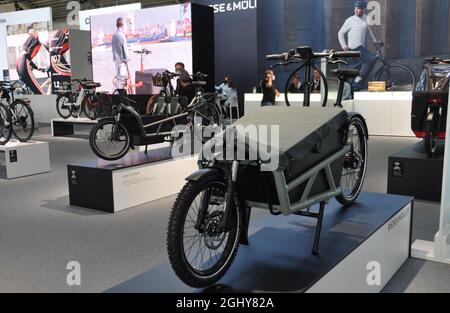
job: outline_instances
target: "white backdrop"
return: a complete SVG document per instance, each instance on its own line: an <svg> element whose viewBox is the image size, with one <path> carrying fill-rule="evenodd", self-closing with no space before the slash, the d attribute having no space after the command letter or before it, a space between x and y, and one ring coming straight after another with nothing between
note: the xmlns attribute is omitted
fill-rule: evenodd
<svg viewBox="0 0 450 313"><path fill-rule="evenodd" d="M7 26L11 25L24 24L38 22L42 22L49 21L49 28L52 29L53 28L52 15L52 9L49 7L39 9L27 10L16 12L9 12L0 14L0 80L3 80L3 70L8 70L7 49L7 44L6 40L7 34Z"/></svg>
<svg viewBox="0 0 450 313"><path fill-rule="evenodd" d="M97 9L80 11L79 14L80 30L85 30L90 31L90 17L93 16L108 14L118 12L129 11L140 10L141 8L141 3L133 3L135 4L122 5L110 7L106 7Z"/></svg>

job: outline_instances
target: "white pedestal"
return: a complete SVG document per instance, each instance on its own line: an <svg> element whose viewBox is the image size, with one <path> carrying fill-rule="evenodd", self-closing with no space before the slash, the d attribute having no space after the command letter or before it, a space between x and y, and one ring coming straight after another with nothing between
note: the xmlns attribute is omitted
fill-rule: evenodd
<svg viewBox="0 0 450 313"><path fill-rule="evenodd" d="M311 255L315 223L306 218L296 216L276 217L267 216L252 220L248 246L241 244L235 260L226 275L216 285L224 286L236 293L260 292L321 293L349 292L354 293L379 293L409 257L412 207L412 198L381 194L362 193L354 206L344 208L334 200L327 207L320 242L320 254ZM176 293L203 292L188 287L176 276L169 263L164 263L106 292L109 293ZM312 212L319 208L314 205Z"/></svg>
<svg viewBox="0 0 450 313"><path fill-rule="evenodd" d="M50 172L49 144L46 142L40 142L32 141L25 143L21 143L17 141L11 141L2 147L0 144L0 173L2 178L11 179L28 176L49 172Z"/></svg>
<svg viewBox="0 0 450 313"><path fill-rule="evenodd" d="M369 135L380 136L393 136L416 137L411 129L411 116L412 92L355 92L353 101L344 101L343 106L348 111L357 112L363 115L368 125L369 131Z"/></svg>
<svg viewBox="0 0 450 313"><path fill-rule="evenodd" d="M155 163L149 166L140 166L140 167L115 171L112 176L113 180L114 206L116 212L123 210L142 204L161 199L178 194L186 183L186 178L198 169L197 159L188 158L184 159L166 161Z"/></svg>
<svg viewBox="0 0 450 313"><path fill-rule="evenodd" d="M71 205L112 213L117 212L179 193L186 182L186 178L198 169L198 157L191 157L180 159L171 159L170 154L170 148L149 150L148 155L142 152L130 153L124 159L114 162L108 162L101 160L92 161L68 166L68 177L70 200Z"/></svg>
<svg viewBox="0 0 450 313"><path fill-rule="evenodd" d="M391 279L398 270L409 257L409 249L411 230L412 204L409 204L394 216L384 225L380 228L342 261L310 288L306 293L332 293L336 292L343 293L377 293L381 291ZM379 275L379 282L375 279Z"/></svg>
<svg viewBox="0 0 450 313"><path fill-rule="evenodd" d="M259 93L255 94L245 94L245 103L244 114L246 115L251 114L258 111L261 107L261 103L263 95ZM289 101L292 106L303 106L304 94L289 94ZM310 99L312 107L320 107L322 104L322 99L321 94L311 94L311 99ZM276 98L276 106L286 106L285 95L281 93L281 96Z"/></svg>

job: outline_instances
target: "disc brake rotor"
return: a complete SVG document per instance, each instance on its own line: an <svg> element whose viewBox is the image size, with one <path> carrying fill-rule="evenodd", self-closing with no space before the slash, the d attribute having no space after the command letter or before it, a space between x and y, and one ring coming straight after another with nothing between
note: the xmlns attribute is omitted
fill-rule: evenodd
<svg viewBox="0 0 450 313"><path fill-rule="evenodd" d="M223 212L216 211L206 217L205 221L206 227L205 226L204 240L205 244L209 249L214 250L219 249L226 237L226 233L222 232L223 233L217 233L217 229L221 221L223 216Z"/></svg>

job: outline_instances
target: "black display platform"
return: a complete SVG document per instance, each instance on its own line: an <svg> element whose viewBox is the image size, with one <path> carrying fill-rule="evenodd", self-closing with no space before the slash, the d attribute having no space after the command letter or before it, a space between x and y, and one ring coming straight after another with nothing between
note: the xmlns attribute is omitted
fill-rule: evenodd
<svg viewBox="0 0 450 313"><path fill-rule="evenodd" d="M70 205L102 211L110 213L114 213L113 171L136 167L148 164L164 161L171 159L171 147L147 151L149 153L140 152L130 153L124 158L118 161L110 162L98 159L97 160L87 161L76 164L68 165L67 169L68 173L68 178Z"/></svg>
<svg viewBox="0 0 450 313"><path fill-rule="evenodd" d="M432 159L428 158L424 145L420 142L405 149L389 157L388 178L388 194L394 194L412 196L417 199L431 201L440 202L441 198L443 174L443 168L444 142L440 142L436 154Z"/></svg>
<svg viewBox="0 0 450 313"><path fill-rule="evenodd" d="M52 133L52 137L67 137L84 139L88 139L90 130L99 122L96 120L92 120L85 118L70 118L68 119L54 119L51 121Z"/></svg>
<svg viewBox="0 0 450 313"><path fill-rule="evenodd" d="M286 217L281 216L275 217L269 215L251 222L250 231L249 246L240 246L235 262L220 283L205 290L195 290L185 285L177 278L168 262L117 286L106 293L153 293L228 292L305 292L336 266L404 208L414 200L410 197L368 193L363 193L359 198L357 204L349 208L344 208L334 201L326 207L320 247L320 253L317 257L311 254L316 224L315 220L294 215Z"/></svg>

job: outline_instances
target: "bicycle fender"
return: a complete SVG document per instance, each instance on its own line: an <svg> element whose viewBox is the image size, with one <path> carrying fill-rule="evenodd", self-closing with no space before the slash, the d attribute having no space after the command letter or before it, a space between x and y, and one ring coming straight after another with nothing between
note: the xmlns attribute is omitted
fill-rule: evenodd
<svg viewBox="0 0 450 313"><path fill-rule="evenodd" d="M102 117L104 118L100 118L98 121L98 123L106 121L110 121L115 122L115 119L111 117Z"/></svg>
<svg viewBox="0 0 450 313"><path fill-rule="evenodd" d="M357 117L358 117L362 120L365 130L367 140L368 138L369 140L369 136L368 127L365 118L360 114L356 112L349 112L348 115L349 122L352 118Z"/></svg>
<svg viewBox="0 0 450 313"><path fill-rule="evenodd" d="M216 175L216 174L225 176L224 170L220 168L214 167L211 167L207 168L201 169L195 172L185 179L188 181L195 182L201 181L200 180L203 178L212 175Z"/></svg>
<svg viewBox="0 0 450 313"><path fill-rule="evenodd" d="M15 103L21 103L27 107L29 107L31 111L31 115L34 116L34 112L31 107L31 101L27 98L22 98L18 99L14 99L16 100L12 103L14 104Z"/></svg>

